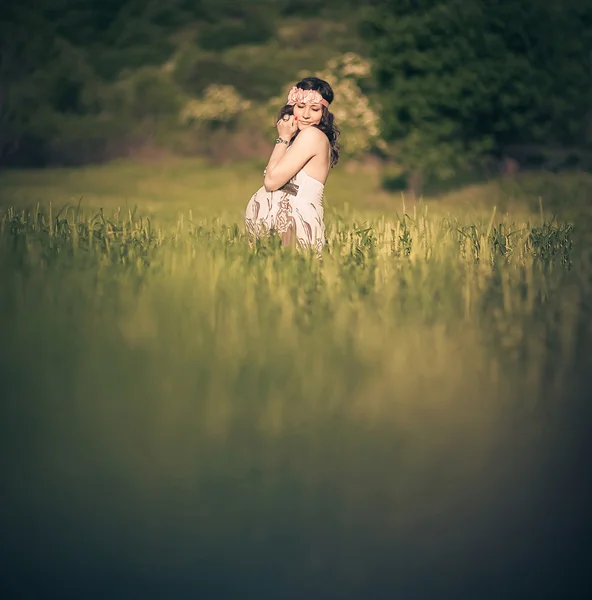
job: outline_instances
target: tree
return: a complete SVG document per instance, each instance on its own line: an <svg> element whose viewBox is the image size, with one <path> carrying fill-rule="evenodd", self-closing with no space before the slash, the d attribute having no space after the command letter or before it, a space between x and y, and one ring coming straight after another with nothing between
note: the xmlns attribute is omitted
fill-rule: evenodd
<svg viewBox="0 0 592 600"><path fill-rule="evenodd" d="M591 10L573 0L567 0L559 7L541 0L446 0L372 0L361 26L361 33L368 43L375 66L374 72L382 103L382 132L408 170L442 178L480 162L489 155L499 154L508 143L541 143L574 141L589 106L591 83L589 64Z"/></svg>
<svg viewBox="0 0 592 600"><path fill-rule="evenodd" d="M0 165L9 156L19 150L25 131L28 111L36 111L39 107L47 104L48 93L47 86L37 85L32 81L35 76L51 66L54 53L55 29L42 15L35 11L30 0L24 0L19 5L11 4L0 6ZM31 36L30 31L35 31L35 35Z"/></svg>

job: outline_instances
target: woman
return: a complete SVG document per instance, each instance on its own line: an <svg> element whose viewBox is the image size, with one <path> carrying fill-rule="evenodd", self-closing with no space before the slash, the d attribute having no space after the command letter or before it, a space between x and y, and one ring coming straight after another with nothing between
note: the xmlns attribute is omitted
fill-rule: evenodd
<svg viewBox="0 0 592 600"><path fill-rule="evenodd" d="M278 138L264 173L264 185L251 198L247 206L245 218L247 230L252 236L259 237L273 230L279 235L283 245L311 249L318 253L322 252L325 242L323 199L324 187L329 171L338 161L339 151L337 140L339 131L334 124L334 118L328 108L334 97L333 91L327 82L315 77L308 77L296 84L289 92L286 106L281 109L277 123Z"/></svg>

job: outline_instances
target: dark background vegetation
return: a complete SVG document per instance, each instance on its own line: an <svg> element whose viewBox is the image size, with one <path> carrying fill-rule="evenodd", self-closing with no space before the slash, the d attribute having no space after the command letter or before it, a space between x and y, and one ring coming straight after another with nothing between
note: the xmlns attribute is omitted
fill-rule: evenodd
<svg viewBox="0 0 592 600"><path fill-rule="evenodd" d="M572 0L554 3L543 0L370 0L363 3L343 0L23 0L0 7L0 166L40 166L94 162L139 152L148 147L192 154L212 152L202 133L186 133L177 119L184 97L198 97L210 83L232 84L244 99L265 103L303 70L320 70L329 58L350 49L372 60L374 67L373 81L365 83L374 102L381 105L381 128L391 156L405 166L404 175L445 177L494 162L511 169L508 157L530 166L546 166L553 155L551 168L590 168L587 152L591 145L592 75L592 9L588 3Z"/></svg>

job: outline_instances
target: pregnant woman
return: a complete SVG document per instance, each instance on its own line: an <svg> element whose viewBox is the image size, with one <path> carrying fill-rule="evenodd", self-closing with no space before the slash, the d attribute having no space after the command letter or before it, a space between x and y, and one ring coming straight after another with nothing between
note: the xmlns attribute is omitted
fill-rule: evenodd
<svg viewBox="0 0 592 600"><path fill-rule="evenodd" d="M339 155L338 137L339 131L334 124L334 117L328 108L334 97L332 89L326 81L311 76L300 81L290 90L286 104L280 111L277 123L278 138L264 173L264 184L251 198L247 206L245 218L247 231L256 238L275 230L284 245L321 252L325 243L323 200L324 187L330 168L337 163Z"/></svg>

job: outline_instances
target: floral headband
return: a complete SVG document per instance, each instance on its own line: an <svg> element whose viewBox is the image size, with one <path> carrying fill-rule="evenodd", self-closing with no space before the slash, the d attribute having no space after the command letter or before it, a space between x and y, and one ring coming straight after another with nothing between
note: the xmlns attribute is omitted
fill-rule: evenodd
<svg viewBox="0 0 592 600"><path fill-rule="evenodd" d="M293 85L288 94L287 105L293 106L298 103L311 104L321 104L328 108L329 104L328 101L322 97L318 91L312 90L304 90Z"/></svg>

